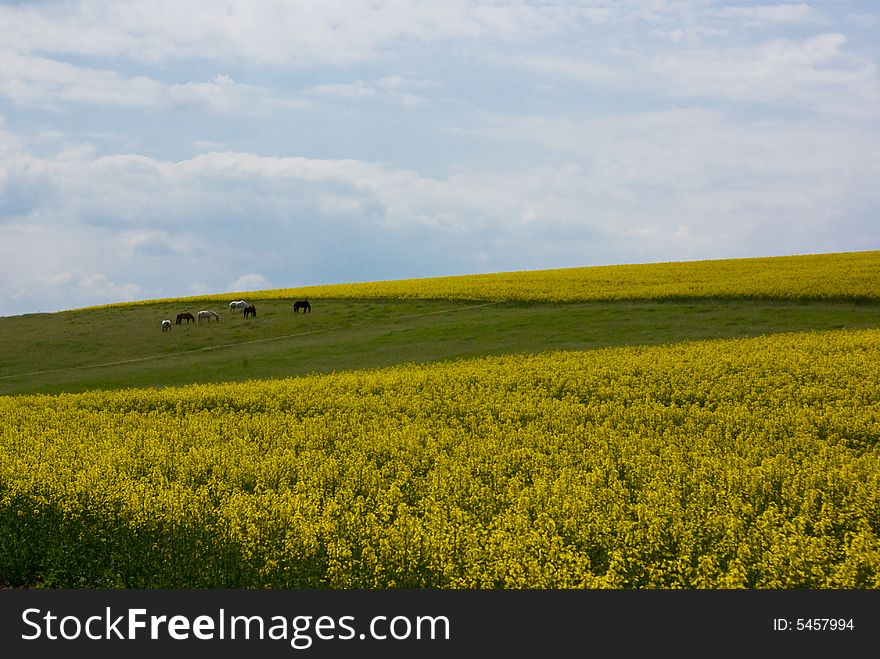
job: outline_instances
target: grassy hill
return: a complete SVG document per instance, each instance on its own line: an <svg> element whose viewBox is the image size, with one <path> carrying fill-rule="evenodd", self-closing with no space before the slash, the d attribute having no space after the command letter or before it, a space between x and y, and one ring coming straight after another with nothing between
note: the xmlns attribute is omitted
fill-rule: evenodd
<svg viewBox="0 0 880 659"><path fill-rule="evenodd" d="M607 346L652 345L698 339L747 337L783 332L875 327L880 323L880 251L843 254L568 269L264 291L100 306L58 313L0 318L0 394L76 392L92 389L156 386L272 378L490 355L540 352L558 349L584 350ZM218 310L221 322L175 325L170 332L160 332L160 321L187 310L194 313L205 307ZM258 316L247 319L227 311L228 300L244 296L257 304ZM293 314L291 301L308 296L313 302L312 314Z"/></svg>

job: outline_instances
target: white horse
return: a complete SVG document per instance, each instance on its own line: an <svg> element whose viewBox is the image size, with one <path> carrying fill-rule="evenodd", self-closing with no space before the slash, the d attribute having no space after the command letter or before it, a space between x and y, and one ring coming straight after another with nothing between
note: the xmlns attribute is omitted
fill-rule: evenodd
<svg viewBox="0 0 880 659"><path fill-rule="evenodd" d="M243 300L238 300L230 302L229 307L230 311L234 313L235 312L243 309L248 306L247 302Z"/></svg>
<svg viewBox="0 0 880 659"><path fill-rule="evenodd" d="M171 329L171 321L167 319L161 321L161 325L162 329L163 332L172 330Z"/></svg>
<svg viewBox="0 0 880 659"><path fill-rule="evenodd" d="M215 312L211 310L203 310L198 312L197 317L197 322L200 323L204 318L208 323L212 318L219 323L219 315Z"/></svg>

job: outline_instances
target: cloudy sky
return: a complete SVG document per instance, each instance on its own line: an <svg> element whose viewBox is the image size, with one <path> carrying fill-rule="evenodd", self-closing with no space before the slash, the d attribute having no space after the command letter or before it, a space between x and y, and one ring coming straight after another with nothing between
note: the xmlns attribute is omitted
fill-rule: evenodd
<svg viewBox="0 0 880 659"><path fill-rule="evenodd" d="M56 310L112 301L329 283L573 266L880 249L880 3L869 0L762 3L716 0L379 0L191 0L71 0L0 3L0 315Z"/></svg>

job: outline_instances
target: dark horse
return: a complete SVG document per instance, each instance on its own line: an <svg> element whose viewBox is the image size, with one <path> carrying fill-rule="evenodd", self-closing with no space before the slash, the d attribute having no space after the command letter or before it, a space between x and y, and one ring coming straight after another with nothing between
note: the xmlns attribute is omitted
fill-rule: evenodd
<svg viewBox="0 0 880 659"><path fill-rule="evenodd" d="M189 312L185 312L183 313L177 314L176 319L176 324L180 324L185 319L187 323L190 322L195 322L195 317Z"/></svg>
<svg viewBox="0 0 880 659"><path fill-rule="evenodd" d="M246 318L250 315L255 317L256 313L255 306L251 304L243 308L243 317Z"/></svg>
<svg viewBox="0 0 880 659"><path fill-rule="evenodd" d="M310 303L306 300L295 301L293 308L294 312L297 313L302 308L304 313L311 311L311 307Z"/></svg>

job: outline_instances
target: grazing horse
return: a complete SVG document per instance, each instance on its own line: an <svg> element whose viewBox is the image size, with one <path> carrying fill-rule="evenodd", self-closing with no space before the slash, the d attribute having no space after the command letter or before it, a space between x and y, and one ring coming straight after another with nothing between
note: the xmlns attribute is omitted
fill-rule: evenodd
<svg viewBox="0 0 880 659"><path fill-rule="evenodd" d="M183 313L177 314L176 319L176 324L180 325L184 319L187 323L191 322L195 322L195 317L189 312L185 312Z"/></svg>
<svg viewBox="0 0 880 659"><path fill-rule="evenodd" d="M246 306L243 310L243 317L246 318L250 315L255 317L256 313L255 306L252 304Z"/></svg>
<svg viewBox="0 0 880 659"><path fill-rule="evenodd" d="M165 319L161 321L161 325L162 329L163 332L172 330L171 329L171 321L167 319Z"/></svg>
<svg viewBox="0 0 880 659"><path fill-rule="evenodd" d="M219 315L215 312L211 310L202 310L204 311L199 311L197 315L199 324L203 319L209 322L212 318L219 323Z"/></svg>
<svg viewBox="0 0 880 659"><path fill-rule="evenodd" d="M242 310L248 306L247 302L243 300L238 300L230 302L229 307L230 311L234 313L239 310Z"/></svg>
<svg viewBox="0 0 880 659"><path fill-rule="evenodd" d="M310 303L306 300L301 300L295 302L293 306L294 313L298 313L299 309L303 309L304 313L311 311L311 307Z"/></svg>

